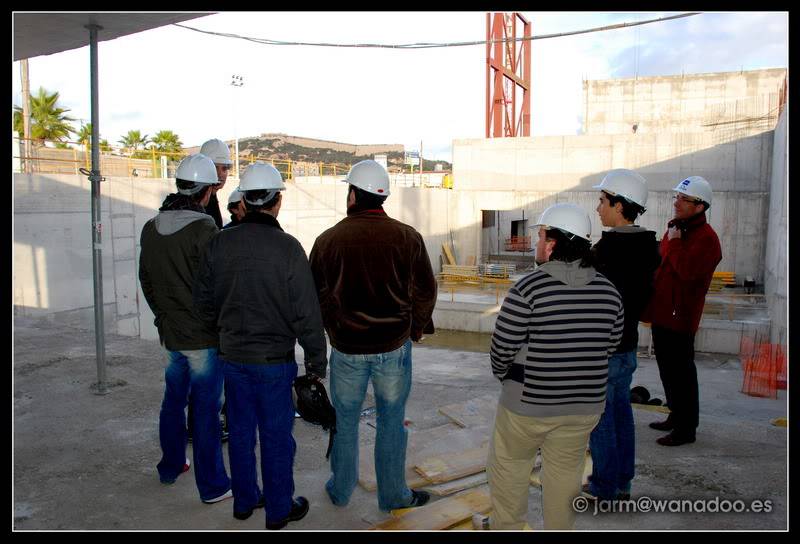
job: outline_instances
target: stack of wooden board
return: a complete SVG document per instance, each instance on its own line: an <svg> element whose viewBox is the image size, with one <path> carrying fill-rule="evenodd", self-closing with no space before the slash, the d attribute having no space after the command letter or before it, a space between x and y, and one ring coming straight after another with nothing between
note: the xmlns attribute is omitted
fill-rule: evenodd
<svg viewBox="0 0 800 544"><path fill-rule="evenodd" d="M713 272L712 279L708 290L716 292L721 291L725 287L732 286L736 286L735 274L732 272Z"/></svg>
<svg viewBox="0 0 800 544"><path fill-rule="evenodd" d="M372 530L445 530L454 528L466 520L471 520L474 513L487 514L491 509L488 485L484 485L468 490L442 500L433 502L425 506L418 508L403 509L392 511L393 517L373 526Z"/></svg>
<svg viewBox="0 0 800 544"><path fill-rule="evenodd" d="M460 265L452 265L444 264L442 267L442 271L441 275L443 280L448 281L457 281L460 279L477 279L479 274L478 270L478 266Z"/></svg>

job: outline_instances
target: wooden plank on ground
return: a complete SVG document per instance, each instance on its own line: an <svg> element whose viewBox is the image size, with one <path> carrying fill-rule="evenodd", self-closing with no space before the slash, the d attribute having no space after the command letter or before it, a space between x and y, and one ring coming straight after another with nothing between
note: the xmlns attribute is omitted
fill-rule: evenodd
<svg viewBox="0 0 800 544"><path fill-rule="evenodd" d="M400 517L390 519L375 525L372 530L445 530L471 518L474 513L480 513L484 514L490 511L491 507L488 485L484 485L477 488L468 490L414 509L405 513Z"/></svg>
<svg viewBox="0 0 800 544"><path fill-rule="evenodd" d="M435 484L446 482L485 471L488 452L488 441L484 441L479 447L456 452L450 452L444 455L428 458L416 465L415 470L426 479Z"/></svg>
<svg viewBox="0 0 800 544"><path fill-rule="evenodd" d="M662 406L644 404L636 403L631 403L632 407L637 409L654 412L665 413L669 414L670 410L668 407Z"/></svg>
<svg viewBox="0 0 800 544"><path fill-rule="evenodd" d="M423 490L437 496L447 496L483 484L487 482L487 476L485 470L478 473L439 484L429 484L421 488Z"/></svg>
<svg viewBox="0 0 800 544"><path fill-rule="evenodd" d="M412 429L409 433L406 455L406 477L408 486L414 488L432 484L414 470L414 466L427 458L455 451L461 451L480 445L489 435L490 429L486 427L463 428L451 423L425 430L418 430ZM367 491L374 491L377 487L374 465L374 444L363 444L359 450L359 485Z"/></svg>
<svg viewBox="0 0 800 544"><path fill-rule="evenodd" d="M488 394L460 403L455 403L438 408L440 413L450 418L453 422L462 427L483 426L493 426L498 400L498 394Z"/></svg>

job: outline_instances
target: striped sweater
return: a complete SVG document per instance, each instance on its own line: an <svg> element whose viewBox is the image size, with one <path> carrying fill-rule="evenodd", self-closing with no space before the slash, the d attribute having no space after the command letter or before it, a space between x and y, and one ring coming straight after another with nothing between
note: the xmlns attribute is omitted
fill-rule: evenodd
<svg viewBox="0 0 800 544"><path fill-rule="evenodd" d="M604 411L608 368L608 356L613 353L622 336L624 313L621 297L612 283L593 268L579 268L579 262L549 261L516 282L503 302L492 338L490 356L493 374L503 381L500 405L519 415L541 417L599 414Z"/></svg>

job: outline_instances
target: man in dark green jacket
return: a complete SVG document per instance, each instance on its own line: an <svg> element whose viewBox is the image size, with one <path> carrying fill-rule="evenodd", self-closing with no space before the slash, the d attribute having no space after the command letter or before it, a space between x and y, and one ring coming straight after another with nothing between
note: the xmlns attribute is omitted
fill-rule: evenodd
<svg viewBox="0 0 800 544"><path fill-rule="evenodd" d="M217 355L218 337L214 327L205 324L194 310L192 299L192 288L202 252L209 241L218 231L213 219L204 213L203 207L209 200L212 189L218 182L214 164L206 155L194 154L181 161L176 174L177 192L167 196L157 216L146 223L142 229L139 277L144 295L153 312L161 343L168 351L168 362L165 373L165 391L159 418L159 437L163 456L157 467L162 484L173 484L180 474L190 469L186 453L187 437L184 411L191 397L193 417L193 455L196 485L203 503L215 503L231 496L231 483L225 469L221 448L219 412L223 380L222 367Z"/></svg>

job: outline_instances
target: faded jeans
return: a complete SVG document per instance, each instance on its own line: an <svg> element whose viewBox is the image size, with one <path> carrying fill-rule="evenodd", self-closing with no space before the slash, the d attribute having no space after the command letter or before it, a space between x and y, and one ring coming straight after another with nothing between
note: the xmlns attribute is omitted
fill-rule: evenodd
<svg viewBox="0 0 800 544"><path fill-rule="evenodd" d="M169 360L165 372L165 391L159 418L159 434L162 456L157 468L162 483L173 483L182 472L186 457L187 438L185 409L191 396L192 409L194 421L193 452L193 466L197 487L202 501L221 496L232 487L225 468L220 437L220 397L223 385L222 365L216 348L198 350L168 351Z"/></svg>
<svg viewBox="0 0 800 544"><path fill-rule="evenodd" d="M617 353L608 358L608 382L605 409L597 426L590 435L590 447L593 464L590 486L591 494L605 500L611 500L621 493L630 493L631 483L634 476L635 458L635 429L630 398L630 388L633 374L637 367L636 350L622 353Z"/></svg>
<svg viewBox="0 0 800 544"><path fill-rule="evenodd" d="M334 438L330 462L332 474L326 485L327 492L335 505L343 506L348 503L358 479L359 453L358 430L360 415L368 384L371 378L375 396L377 419L377 432L374 453L379 508L384 511L405 507L411 503L412 494L406 483L405 470L407 432L404 426L405 406L411 387L412 363L412 342L408 339L403 346L391 352L372 354L344 354L332 348L330 358L330 392L337 419L337 431Z"/></svg>

